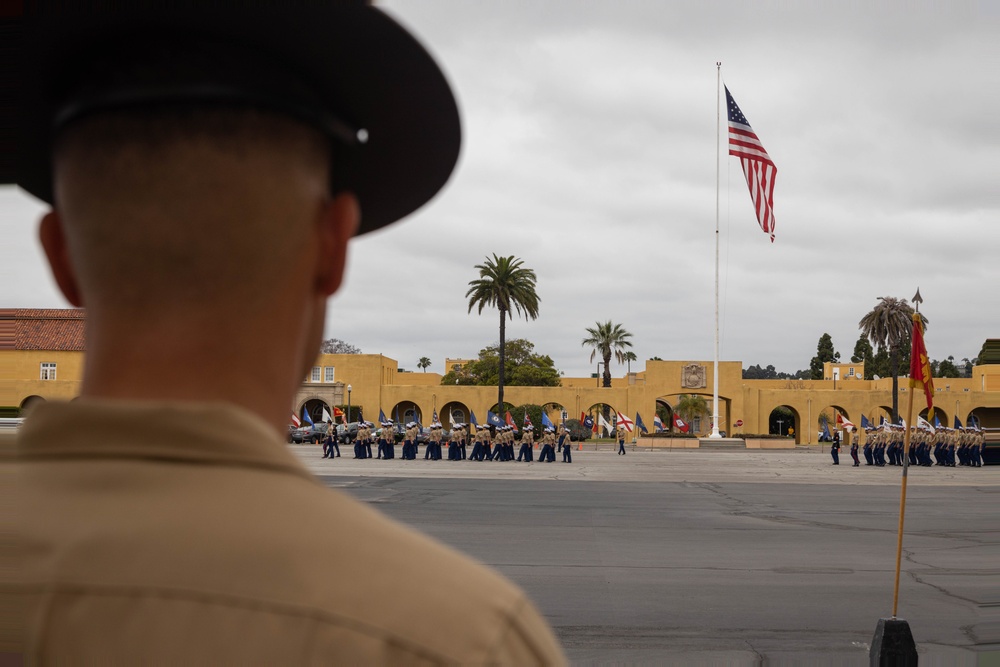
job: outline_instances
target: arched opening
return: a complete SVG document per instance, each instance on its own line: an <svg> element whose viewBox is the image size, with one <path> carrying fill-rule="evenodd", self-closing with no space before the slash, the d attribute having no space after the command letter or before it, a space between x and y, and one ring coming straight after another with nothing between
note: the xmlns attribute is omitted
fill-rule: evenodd
<svg viewBox="0 0 1000 667"><path fill-rule="evenodd" d="M797 410L790 406L786 405L778 405L769 413L768 422L768 433L774 435L790 436L794 438L796 443L800 442L801 434L801 418Z"/></svg>
<svg viewBox="0 0 1000 667"><path fill-rule="evenodd" d="M314 424L325 423L328 419L333 420L333 412L325 401L318 398L311 398L306 401L303 406L303 411L300 411L300 414L307 413ZM303 422L308 421L303 418Z"/></svg>
<svg viewBox="0 0 1000 667"><path fill-rule="evenodd" d="M673 407L669 401L665 398L657 398L655 402L656 406L654 422L651 426L654 432L673 432L675 428Z"/></svg>
<svg viewBox="0 0 1000 667"><path fill-rule="evenodd" d="M593 437L600 438L610 438L614 437L615 431L615 422L617 414L617 410L609 404L598 403L592 405L584 411L586 416L590 417L594 423L592 429Z"/></svg>
<svg viewBox="0 0 1000 667"><path fill-rule="evenodd" d="M1000 429L1000 408L996 407L976 407L970 413L966 421L967 426L973 426L985 429Z"/></svg>
<svg viewBox="0 0 1000 667"><path fill-rule="evenodd" d="M387 419L391 419L397 424L406 424L412 422L416 422L421 423L421 413L419 408L413 401L405 400L394 405L386 415Z"/></svg>
<svg viewBox="0 0 1000 667"><path fill-rule="evenodd" d="M561 403L549 402L542 405L542 409L552 423L556 426L566 421L572 417Z"/></svg>
<svg viewBox="0 0 1000 667"><path fill-rule="evenodd" d="M668 411L672 422L664 422L664 428L679 433L684 433L683 429L678 427L678 420L688 426L687 435L705 435L711 432L713 424L713 395L688 392L662 396L657 399L657 413L663 418ZM719 400L719 427L720 435L727 436L730 430L730 400L720 395ZM661 411L661 406L666 409Z"/></svg>
<svg viewBox="0 0 1000 667"><path fill-rule="evenodd" d="M45 401L43 397L35 395L31 395L22 400L20 404L20 416L23 418L32 407Z"/></svg>
<svg viewBox="0 0 1000 667"><path fill-rule="evenodd" d="M466 405L457 401L452 401L443 405L439 412L438 417L444 428L449 429L455 424L462 423L469 423L470 411Z"/></svg>

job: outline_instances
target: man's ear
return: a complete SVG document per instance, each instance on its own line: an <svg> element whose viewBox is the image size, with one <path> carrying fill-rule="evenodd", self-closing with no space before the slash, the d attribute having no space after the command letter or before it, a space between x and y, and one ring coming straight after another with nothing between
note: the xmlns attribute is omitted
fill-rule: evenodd
<svg viewBox="0 0 1000 667"><path fill-rule="evenodd" d="M76 307L84 306L76 276L71 265L61 218L56 211L51 211L42 217L39 228L40 240L56 283L69 302Z"/></svg>
<svg viewBox="0 0 1000 667"><path fill-rule="evenodd" d="M320 249L319 263L317 274L317 290L325 296L330 296L338 290L342 282L346 264L348 242L354 235L360 223L360 209L358 201L353 194L344 192L337 195L326 204L321 214L318 233Z"/></svg>

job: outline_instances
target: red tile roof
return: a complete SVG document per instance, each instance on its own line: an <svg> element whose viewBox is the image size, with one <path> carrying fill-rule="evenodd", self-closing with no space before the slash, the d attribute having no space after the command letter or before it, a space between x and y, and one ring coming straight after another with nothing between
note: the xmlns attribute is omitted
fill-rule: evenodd
<svg viewBox="0 0 1000 667"><path fill-rule="evenodd" d="M85 347L85 311L81 309L0 309L0 349L64 351L83 351Z"/></svg>

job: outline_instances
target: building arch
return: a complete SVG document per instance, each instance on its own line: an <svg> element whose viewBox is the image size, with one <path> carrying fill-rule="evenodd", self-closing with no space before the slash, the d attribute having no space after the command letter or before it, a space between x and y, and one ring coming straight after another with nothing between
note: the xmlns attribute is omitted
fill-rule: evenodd
<svg viewBox="0 0 1000 667"><path fill-rule="evenodd" d="M333 411L327 403L322 398L314 397L306 400L303 404L303 409L308 413L314 424L325 422L324 415L324 409L328 414L332 420Z"/></svg>
<svg viewBox="0 0 1000 667"><path fill-rule="evenodd" d="M36 395L29 395L22 400L19 407L22 416L35 405L42 403L46 401L44 397Z"/></svg>
<svg viewBox="0 0 1000 667"><path fill-rule="evenodd" d="M977 426L981 428L996 429L1000 428L1000 407L992 407L978 406L971 409L966 420L966 426Z"/></svg>
<svg viewBox="0 0 1000 667"><path fill-rule="evenodd" d="M406 424L412 422L417 422L422 423L421 418L422 413L418 405L414 401L408 400L402 400L392 406L389 413L386 415L388 419L392 419L396 423Z"/></svg>
<svg viewBox="0 0 1000 667"><path fill-rule="evenodd" d="M438 416L438 420L446 429L450 429L454 424L461 423L469 423L470 419L470 412L469 408L464 402L458 401L450 401L441 406Z"/></svg>
<svg viewBox="0 0 1000 667"><path fill-rule="evenodd" d="M799 443L803 432L800 413L795 407L787 404L783 404L774 407L768 414L768 433L778 435L791 435L797 444ZM791 423L785 421L791 418ZM790 433L788 429L792 429Z"/></svg>
<svg viewBox="0 0 1000 667"><path fill-rule="evenodd" d="M668 430L674 430L672 418L676 406L679 402L679 397L683 395L703 397L708 408L706 414L693 420L689 427L688 433L692 434L707 433L711 431L713 416L713 394L708 392L687 390L662 395L656 398L656 404L665 406L670 411L671 421ZM720 433L728 434L732 432L731 423L731 408L732 398L719 394L719 427ZM668 427L667 422L663 426Z"/></svg>

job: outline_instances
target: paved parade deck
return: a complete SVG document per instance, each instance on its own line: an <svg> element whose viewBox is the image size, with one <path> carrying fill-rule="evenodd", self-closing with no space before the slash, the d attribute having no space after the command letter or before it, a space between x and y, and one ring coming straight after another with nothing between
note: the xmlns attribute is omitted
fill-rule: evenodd
<svg viewBox="0 0 1000 667"><path fill-rule="evenodd" d="M323 461L320 446L290 446L327 485L338 488L492 565L526 589L552 624L574 664L867 664L867 648L879 617L891 612L900 468L851 467L848 455L835 467L825 450L711 452L694 450L613 452L573 449L574 463L505 463L356 460L347 457ZM1000 466L978 468L911 468L899 610L911 625L923 664L998 664L1000 655ZM451 632L462 632L462 619L441 619Z"/></svg>

